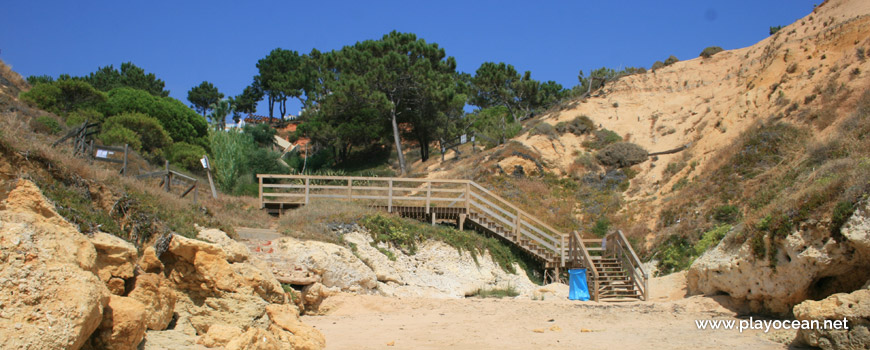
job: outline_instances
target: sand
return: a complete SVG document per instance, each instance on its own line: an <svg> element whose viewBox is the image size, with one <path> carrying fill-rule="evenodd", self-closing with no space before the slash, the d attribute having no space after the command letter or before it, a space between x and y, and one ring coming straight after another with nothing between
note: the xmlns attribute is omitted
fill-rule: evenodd
<svg viewBox="0 0 870 350"><path fill-rule="evenodd" d="M324 302L325 316L303 316L303 322L321 330L327 338L327 349L540 349L726 349L741 348L764 349L787 349L786 344L768 339L778 339L788 343L794 334L765 334L759 331L715 330L697 330L695 319L737 319L737 314L723 297L712 298L700 296L685 297L684 275L672 275L652 280L651 289L655 294L650 302L613 303L582 302L565 300L496 299L449 299L393 298L344 294L331 297Z"/></svg>

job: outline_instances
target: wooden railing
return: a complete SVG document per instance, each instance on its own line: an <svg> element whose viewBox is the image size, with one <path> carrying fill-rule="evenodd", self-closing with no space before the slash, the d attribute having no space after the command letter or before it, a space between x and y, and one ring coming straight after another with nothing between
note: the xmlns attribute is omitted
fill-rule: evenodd
<svg viewBox="0 0 870 350"><path fill-rule="evenodd" d="M587 268L587 276L591 276L592 286L588 286L593 300L598 302L599 298L599 273L592 260L591 256L578 232L576 231L572 231L569 241L568 258L573 261L580 262L583 266Z"/></svg>
<svg viewBox="0 0 870 350"><path fill-rule="evenodd" d="M353 200L369 205L385 206L391 213L396 206L410 206L423 208L427 214L434 207L464 208L464 215L480 217L503 226L507 231L497 233L514 242L523 239L540 248L536 254L563 266L566 260L566 235L476 183L468 180L457 180L332 176L258 174L259 188L259 199L261 208L271 203L294 204L308 204L313 199L326 199Z"/></svg>
<svg viewBox="0 0 870 350"><path fill-rule="evenodd" d="M623 267L631 281L641 293L644 301L648 301L649 294L649 288L648 284L649 278L648 272L646 271L637 255L621 230L614 232L606 237L606 255L611 256L621 261Z"/></svg>

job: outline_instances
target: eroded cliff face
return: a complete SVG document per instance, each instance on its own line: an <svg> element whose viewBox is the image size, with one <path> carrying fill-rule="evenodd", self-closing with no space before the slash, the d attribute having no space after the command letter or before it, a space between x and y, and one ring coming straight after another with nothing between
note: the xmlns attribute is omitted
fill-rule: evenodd
<svg viewBox="0 0 870 350"><path fill-rule="evenodd" d="M758 259L754 254L750 242L735 244L728 238L694 262L688 273L687 282L690 293L716 294L725 293L734 298L748 300L755 311L785 314L791 312L793 306L807 299L818 300L834 293L849 292L860 288L870 280L870 201L864 200L842 229L840 235L832 235L828 224L822 223L802 225L800 229L793 232L784 239L774 266L767 258Z"/></svg>

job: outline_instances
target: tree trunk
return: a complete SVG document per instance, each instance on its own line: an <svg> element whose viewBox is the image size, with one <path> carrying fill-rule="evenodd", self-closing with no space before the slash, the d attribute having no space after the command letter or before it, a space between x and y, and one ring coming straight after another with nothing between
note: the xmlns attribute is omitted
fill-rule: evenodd
<svg viewBox="0 0 870 350"><path fill-rule="evenodd" d="M397 152L400 169L400 176L403 177L406 175L405 161L402 149L401 143L401 139L397 123L397 118L395 108L395 104L391 109L391 122L392 126L395 145Z"/></svg>
<svg viewBox="0 0 870 350"><path fill-rule="evenodd" d="M269 122L271 123L273 120L274 105L275 101L273 96L270 94L268 94L269 114Z"/></svg>

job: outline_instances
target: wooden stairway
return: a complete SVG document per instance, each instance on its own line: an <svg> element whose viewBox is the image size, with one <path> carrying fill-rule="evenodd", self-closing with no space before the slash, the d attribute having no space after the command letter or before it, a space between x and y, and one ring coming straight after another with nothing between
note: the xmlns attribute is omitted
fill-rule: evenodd
<svg viewBox="0 0 870 350"><path fill-rule="evenodd" d="M476 183L468 180L445 180L397 178L258 174L261 209L280 207L279 212L286 207L308 204L312 199L323 198L358 201L373 207L434 223L439 220L455 220L460 229L469 228L504 239L539 259L547 270L554 269L556 277L562 268L587 268L587 279L593 300L648 300L648 275L624 235L619 231L602 239L582 239L577 230L566 235Z"/></svg>

